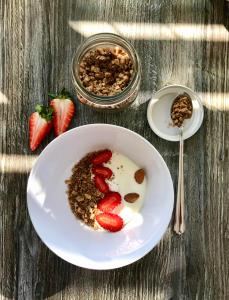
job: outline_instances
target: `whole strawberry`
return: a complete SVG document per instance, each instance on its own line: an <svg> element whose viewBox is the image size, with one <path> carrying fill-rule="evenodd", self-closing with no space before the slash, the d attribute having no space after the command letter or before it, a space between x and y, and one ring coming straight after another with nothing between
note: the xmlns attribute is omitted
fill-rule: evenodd
<svg viewBox="0 0 229 300"><path fill-rule="evenodd" d="M75 111L75 107L73 102L71 98L72 98L69 92L64 89L62 89L62 91L58 94L57 95L53 94L48 94L52 99L50 103L50 105L54 110L54 118L53 120L55 135L58 136L67 130L74 115Z"/></svg>
<svg viewBox="0 0 229 300"><path fill-rule="evenodd" d="M36 111L30 116L29 121L29 129L30 145L30 149L33 151L39 146L41 142L50 131L52 127L53 111L52 107L47 107L43 105L37 104L35 108Z"/></svg>

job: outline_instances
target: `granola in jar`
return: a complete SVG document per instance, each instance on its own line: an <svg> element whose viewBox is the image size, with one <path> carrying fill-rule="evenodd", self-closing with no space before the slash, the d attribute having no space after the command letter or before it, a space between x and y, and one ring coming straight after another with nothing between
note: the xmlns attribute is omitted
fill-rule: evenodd
<svg viewBox="0 0 229 300"><path fill-rule="evenodd" d="M140 87L141 71L140 60L133 46L126 40L120 36L108 33L102 33L90 37L82 44L78 48L73 59L72 70L72 76L73 82L77 96L80 102L88 106L97 110L108 111L115 111L121 110L131 105L136 99Z"/></svg>

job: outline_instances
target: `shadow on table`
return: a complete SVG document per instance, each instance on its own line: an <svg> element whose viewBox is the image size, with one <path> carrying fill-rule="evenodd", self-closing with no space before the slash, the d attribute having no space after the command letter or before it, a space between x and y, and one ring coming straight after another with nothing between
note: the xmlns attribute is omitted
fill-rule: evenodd
<svg viewBox="0 0 229 300"><path fill-rule="evenodd" d="M225 1L224 8L224 18L223 23L229 32L229 1Z"/></svg>

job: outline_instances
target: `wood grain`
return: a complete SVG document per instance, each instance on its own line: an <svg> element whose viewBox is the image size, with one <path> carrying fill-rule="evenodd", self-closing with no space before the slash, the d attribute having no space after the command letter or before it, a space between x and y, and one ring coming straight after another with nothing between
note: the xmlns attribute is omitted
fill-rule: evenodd
<svg viewBox="0 0 229 300"><path fill-rule="evenodd" d="M1 158L0 243L0 299L93 299L97 300L123 299L127 300L144 299L229 299L229 293L229 186L228 182L229 150L229 113L228 109L229 79L229 65L228 34L229 7L227 1L193 0L154 0L149 1L125 0L114 1L54 0L0 0L0 150ZM178 145L161 140L149 128L146 118L147 102L155 91L166 84L175 83L185 84L201 94L206 105L204 122L199 132L185 143L186 220L187 224L187 232L181 237L175 236L170 228L158 246L142 259L134 264L117 270L105 271L86 270L68 264L49 251L37 236L31 224L26 207L26 187L28 175L28 168L32 159L28 146L28 133L27 120L36 102L47 103L47 91L54 91L64 86L73 91L70 74L71 60L75 49L85 38L82 32L73 30L68 21L77 22L82 21L92 22L91 29L99 22L105 23L101 30L107 30L105 26L115 22L132 24L140 23L140 30L135 29L130 35L130 39L140 55L143 68L143 78L137 107L115 114L97 113L77 103L77 117L71 127L92 123L108 123L117 124L131 129L139 133L151 142L160 152L167 163L176 187L178 164ZM182 31L170 38L161 32L158 38L144 38L146 23L161 27L172 23L176 30L177 25L187 24L194 33L188 36L188 31ZM38 155L48 142L52 140L51 135L35 154Z"/></svg>

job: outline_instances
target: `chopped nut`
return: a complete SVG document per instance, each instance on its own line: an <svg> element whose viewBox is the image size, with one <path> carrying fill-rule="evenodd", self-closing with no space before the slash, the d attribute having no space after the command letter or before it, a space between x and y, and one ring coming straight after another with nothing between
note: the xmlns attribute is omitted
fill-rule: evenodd
<svg viewBox="0 0 229 300"><path fill-rule="evenodd" d="M92 196L91 198L91 195L90 195L86 193L85 195L84 193L85 198L91 200Z"/></svg>
<svg viewBox="0 0 229 300"><path fill-rule="evenodd" d="M79 203L80 202L84 201L84 198L81 196L77 196L76 199Z"/></svg>

